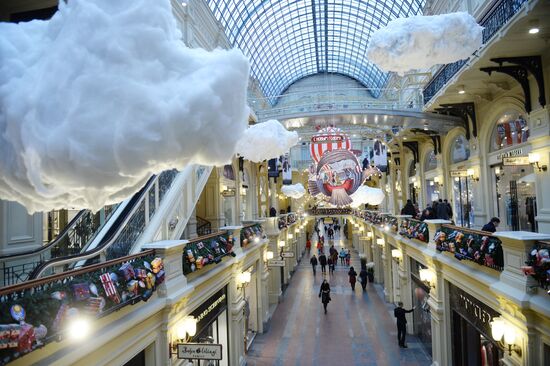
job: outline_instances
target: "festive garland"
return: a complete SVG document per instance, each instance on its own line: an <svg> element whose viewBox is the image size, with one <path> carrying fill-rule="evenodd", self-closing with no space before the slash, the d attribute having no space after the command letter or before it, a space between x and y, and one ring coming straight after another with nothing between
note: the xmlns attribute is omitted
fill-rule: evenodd
<svg viewBox="0 0 550 366"><path fill-rule="evenodd" d="M538 282L539 286L550 294L550 256L549 245L544 243L538 242L530 252L526 264L522 269L525 275L530 275Z"/></svg>
<svg viewBox="0 0 550 366"><path fill-rule="evenodd" d="M424 222L418 220L410 219L403 219L401 225L400 229L399 234L406 237L410 239L416 239L427 243L429 239L428 225Z"/></svg>
<svg viewBox="0 0 550 366"><path fill-rule="evenodd" d="M248 245L252 243L255 238L259 238L261 239L265 238L265 236L263 232L263 230L260 224L254 224L254 225L242 228L241 233L240 232L241 246L242 248L246 248Z"/></svg>
<svg viewBox="0 0 550 366"><path fill-rule="evenodd" d="M205 240L189 243L184 247L183 262L183 270L184 274L188 274L200 269L207 265L211 264L220 263L223 257L227 255L231 255L234 256L233 249L234 241L233 236L227 233L222 234Z"/></svg>
<svg viewBox="0 0 550 366"><path fill-rule="evenodd" d="M133 304L141 300L147 301L155 290L164 280L164 268L162 259L147 255L125 263L102 268L94 271L54 280L50 282L10 293L0 297L0 364L5 364L49 343L60 339L73 318L81 316L100 318L127 305Z"/></svg>
<svg viewBox="0 0 550 366"><path fill-rule="evenodd" d="M446 227L442 227L435 235L434 239L437 251L445 251L453 253L456 259L461 260L466 259L491 268L501 271L504 265L503 255L501 242L498 238L491 236L483 235L473 232L465 232L455 229Z"/></svg>

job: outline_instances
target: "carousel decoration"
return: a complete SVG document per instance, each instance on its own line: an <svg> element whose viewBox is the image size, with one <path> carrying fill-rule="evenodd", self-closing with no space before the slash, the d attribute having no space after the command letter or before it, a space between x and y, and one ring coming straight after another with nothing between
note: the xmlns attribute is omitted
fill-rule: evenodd
<svg viewBox="0 0 550 366"><path fill-rule="evenodd" d="M310 194L314 196L322 195L323 199L335 206L340 207L348 205L354 201L350 196L363 184L369 174L368 170L362 170L359 162L356 156L351 149L351 142L349 138L341 129L333 127L321 128L312 138L310 146L310 152L313 162L309 169L308 187Z"/></svg>

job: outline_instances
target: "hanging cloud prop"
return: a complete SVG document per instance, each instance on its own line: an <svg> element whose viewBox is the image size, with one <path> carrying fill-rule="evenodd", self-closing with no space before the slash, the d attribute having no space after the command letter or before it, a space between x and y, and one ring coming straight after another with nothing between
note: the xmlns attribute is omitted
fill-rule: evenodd
<svg viewBox="0 0 550 366"><path fill-rule="evenodd" d="M150 175L171 168L180 168L191 163L217 165L229 162L235 151L236 144L247 125L246 91L248 79L248 62L240 51L208 51L187 48L182 42L169 0L97 0L59 2L59 10L51 20L14 24L0 22L0 199L19 201L31 212L65 207L98 209L105 204L120 201L140 189Z"/></svg>
<svg viewBox="0 0 550 366"><path fill-rule="evenodd" d="M281 192L286 196L291 198L298 199L305 195L306 192L304 186L300 183L292 185L283 185L281 189Z"/></svg>
<svg viewBox="0 0 550 366"><path fill-rule="evenodd" d="M277 120L268 120L268 121L251 126L245 132L237 145L237 150L238 154L251 161L258 162L278 157L288 152L290 148L297 144L299 139L297 132L294 131L290 132Z"/></svg>
<svg viewBox="0 0 550 366"><path fill-rule="evenodd" d="M377 188L373 188L365 185L363 185L357 189L357 190L351 197L354 201L349 205L355 208L359 207L364 204L374 205L380 205L384 199L385 195L382 189Z"/></svg>
<svg viewBox="0 0 550 366"><path fill-rule="evenodd" d="M385 71L393 71L402 74L409 70L429 68L437 64L446 64L467 58L482 45L482 33L483 27L479 26L473 17L465 12L447 14L431 16L414 16L407 18L398 18L388 23L386 27L378 29L372 35L367 50L367 57L380 68Z"/></svg>

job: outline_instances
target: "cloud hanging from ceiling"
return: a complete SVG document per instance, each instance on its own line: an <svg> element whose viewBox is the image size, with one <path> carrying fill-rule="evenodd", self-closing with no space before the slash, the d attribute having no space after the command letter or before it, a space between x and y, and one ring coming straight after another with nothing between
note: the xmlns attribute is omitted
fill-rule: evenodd
<svg viewBox="0 0 550 366"><path fill-rule="evenodd" d="M472 53L482 46L482 28L471 15L465 12L447 14L431 16L414 16L406 18L398 18L388 23L386 27L381 28L373 32L367 48L367 58L384 71L392 71L401 74L416 69L426 69L438 64L445 64L468 58Z"/></svg>
<svg viewBox="0 0 550 366"><path fill-rule="evenodd" d="M237 145L237 153L241 156L253 162L259 162L278 157L288 152L290 148L297 144L299 139L298 135L296 131L288 131L278 120L268 120L268 121L250 126L244 133Z"/></svg>
<svg viewBox="0 0 550 366"><path fill-rule="evenodd" d="M359 207L362 205L367 204L375 206L376 205L380 205L383 201L385 197L383 190L379 188L374 188L364 185L360 186L355 193L350 196L354 200L350 205L355 208Z"/></svg>
<svg viewBox="0 0 550 366"><path fill-rule="evenodd" d="M281 190L282 194L286 196L291 198L298 199L305 195L306 192L304 186L300 183L296 183L298 184L288 185L282 185Z"/></svg>
<svg viewBox="0 0 550 366"><path fill-rule="evenodd" d="M237 50L208 52L200 49L191 49L184 46L169 0L96 0L59 2L59 10L51 20L14 24L0 22L0 199L20 201L30 212L63 208L90 208L96 210L107 204L120 201L140 189L151 174L193 163L216 165L228 163L235 152L236 144L247 126L246 92L249 66L246 58Z"/></svg>

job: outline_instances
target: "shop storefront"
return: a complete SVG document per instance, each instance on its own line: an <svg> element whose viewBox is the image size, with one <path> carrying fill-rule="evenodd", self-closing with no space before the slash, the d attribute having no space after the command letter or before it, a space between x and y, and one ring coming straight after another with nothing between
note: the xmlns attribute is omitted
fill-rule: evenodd
<svg viewBox="0 0 550 366"><path fill-rule="evenodd" d="M245 305L243 310L245 319L244 323L245 345L245 349L248 350L252 343L258 331L258 297L256 292L259 280L258 275L257 266L255 265L245 270L251 274L251 278L250 283L242 290L244 291Z"/></svg>
<svg viewBox="0 0 550 366"><path fill-rule="evenodd" d="M195 336L191 338L190 343L220 344L222 347L222 361L216 361L194 360L192 364L199 366L209 366L213 365L220 366L225 366L229 364L229 341L228 343L229 335L227 289L225 286L203 303L190 314L197 320L197 330Z"/></svg>
<svg viewBox="0 0 550 366"><path fill-rule="evenodd" d="M489 163L491 167L493 206L494 214L501 219L500 227L504 230L523 231L537 231L537 224L535 219L537 211L534 167L529 164L528 157L531 147L527 143L529 136L529 129L525 120L518 114L514 112L508 112L498 120L491 137L491 151L489 155Z"/></svg>
<svg viewBox="0 0 550 366"><path fill-rule="evenodd" d="M426 193L426 202L431 203L439 200L437 199L442 198L440 194L439 178L436 174L437 164L437 158L435 154L433 149L425 156L424 167L424 174L425 176L424 189Z"/></svg>
<svg viewBox="0 0 550 366"><path fill-rule="evenodd" d="M469 142L464 135L459 135L454 139L450 154L450 162L452 166L451 172L463 172L463 174L451 174L453 186L453 218L456 224L465 227L471 227L474 222L474 209L473 194L472 190L473 186L472 178L466 174L467 170L466 167L457 165L469 159L470 155L470 149Z"/></svg>
<svg viewBox="0 0 550 366"><path fill-rule="evenodd" d="M449 294L451 314L452 356L453 366L498 366L502 355L502 351L491 337L491 328L490 323L492 319L500 316L500 314L488 306L456 286L449 284Z"/></svg>
<svg viewBox="0 0 550 366"><path fill-rule="evenodd" d="M428 303L430 288L420 279L419 270L426 268L424 265L411 258L412 306L415 306L418 310L413 312L413 328L414 334L418 337L427 353L431 355L432 353L432 343L431 320L430 308Z"/></svg>

